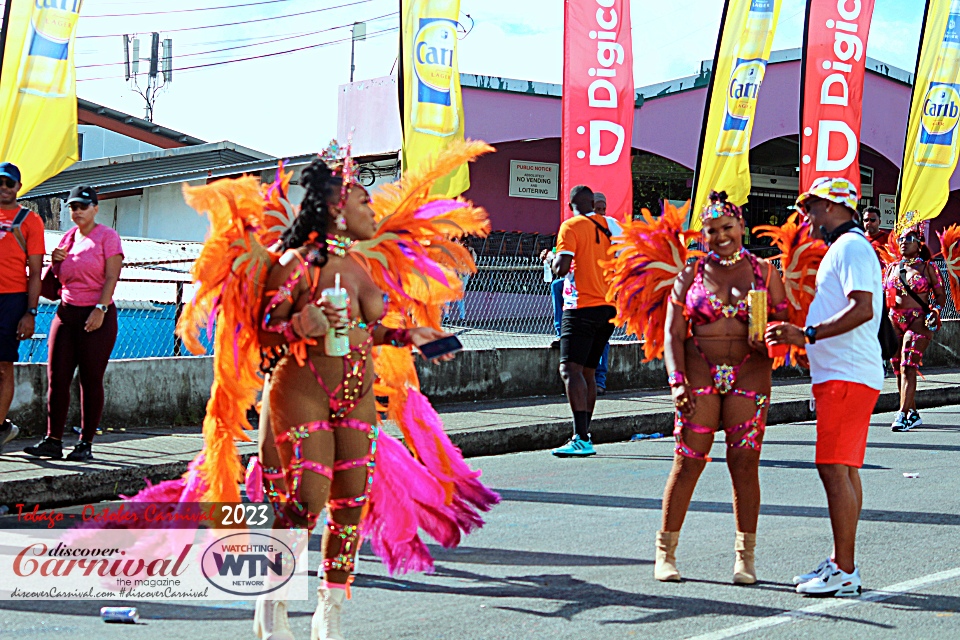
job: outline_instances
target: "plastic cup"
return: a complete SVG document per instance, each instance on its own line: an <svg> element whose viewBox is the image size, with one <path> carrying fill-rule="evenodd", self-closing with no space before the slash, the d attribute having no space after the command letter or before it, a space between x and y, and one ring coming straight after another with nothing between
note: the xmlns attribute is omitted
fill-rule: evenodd
<svg viewBox="0 0 960 640"><path fill-rule="evenodd" d="M783 344L775 344L767 343L768 356L771 358L785 357L789 351L789 345ZM767 329L786 324L785 322L771 322L767 324Z"/></svg>
<svg viewBox="0 0 960 640"><path fill-rule="evenodd" d="M340 310L341 321L345 324L349 321L349 299L347 291L340 287L340 273L335 276L335 287L323 290L321 296L321 301L326 302L331 306ZM346 327L337 330L331 326L325 337L325 351L328 356L337 357L343 357L350 353L350 342Z"/></svg>

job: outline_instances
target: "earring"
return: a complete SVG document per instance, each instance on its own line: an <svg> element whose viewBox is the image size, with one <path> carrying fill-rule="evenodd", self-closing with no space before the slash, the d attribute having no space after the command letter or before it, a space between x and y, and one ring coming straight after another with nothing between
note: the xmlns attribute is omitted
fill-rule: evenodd
<svg viewBox="0 0 960 640"><path fill-rule="evenodd" d="M335 222L336 226L339 231L347 231L347 226L345 218L342 212L336 217Z"/></svg>

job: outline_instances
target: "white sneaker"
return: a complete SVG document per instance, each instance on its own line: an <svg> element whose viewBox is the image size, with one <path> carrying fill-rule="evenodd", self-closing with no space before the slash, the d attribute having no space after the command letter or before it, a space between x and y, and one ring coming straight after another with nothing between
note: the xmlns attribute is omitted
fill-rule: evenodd
<svg viewBox="0 0 960 640"><path fill-rule="evenodd" d="M907 429L911 429L924 423L919 413L915 410L911 410L906 419Z"/></svg>
<svg viewBox="0 0 960 640"><path fill-rule="evenodd" d="M841 597L858 597L862 591L862 585L859 570L856 566L853 573L846 573L839 569L835 564L831 563L830 569L823 572L821 576L801 584L796 587L797 592L805 595Z"/></svg>
<svg viewBox="0 0 960 640"><path fill-rule="evenodd" d="M895 432L900 432L908 430L910 428L907 424L907 417L904 412L898 412L893 421L891 425L891 430Z"/></svg>
<svg viewBox="0 0 960 640"><path fill-rule="evenodd" d="M794 576L793 581L794 585L799 585L821 576L824 570L831 566L835 566L830 557L828 557L821 562L814 571L803 574L802 575Z"/></svg>

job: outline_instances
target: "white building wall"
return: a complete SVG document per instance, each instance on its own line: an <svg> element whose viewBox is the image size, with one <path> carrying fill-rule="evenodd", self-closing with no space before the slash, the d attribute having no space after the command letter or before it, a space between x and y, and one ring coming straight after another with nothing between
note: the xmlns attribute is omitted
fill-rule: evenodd
<svg viewBox="0 0 960 640"><path fill-rule="evenodd" d="M81 153L81 160L88 160L160 150L159 147L93 125L78 125L78 132L83 135L83 143Z"/></svg>

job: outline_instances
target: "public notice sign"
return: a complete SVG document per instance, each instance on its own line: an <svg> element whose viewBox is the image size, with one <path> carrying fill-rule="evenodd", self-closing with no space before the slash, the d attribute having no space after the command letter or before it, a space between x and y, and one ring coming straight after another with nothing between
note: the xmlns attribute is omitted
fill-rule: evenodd
<svg viewBox="0 0 960 640"><path fill-rule="evenodd" d="M895 227L897 218L897 200L895 195L891 194L879 194L879 208L881 209L880 222L880 228L885 229L892 229Z"/></svg>
<svg viewBox="0 0 960 640"><path fill-rule="evenodd" d="M509 196L513 197L558 200L560 173L560 164L543 163L515 160L510 160Z"/></svg>

